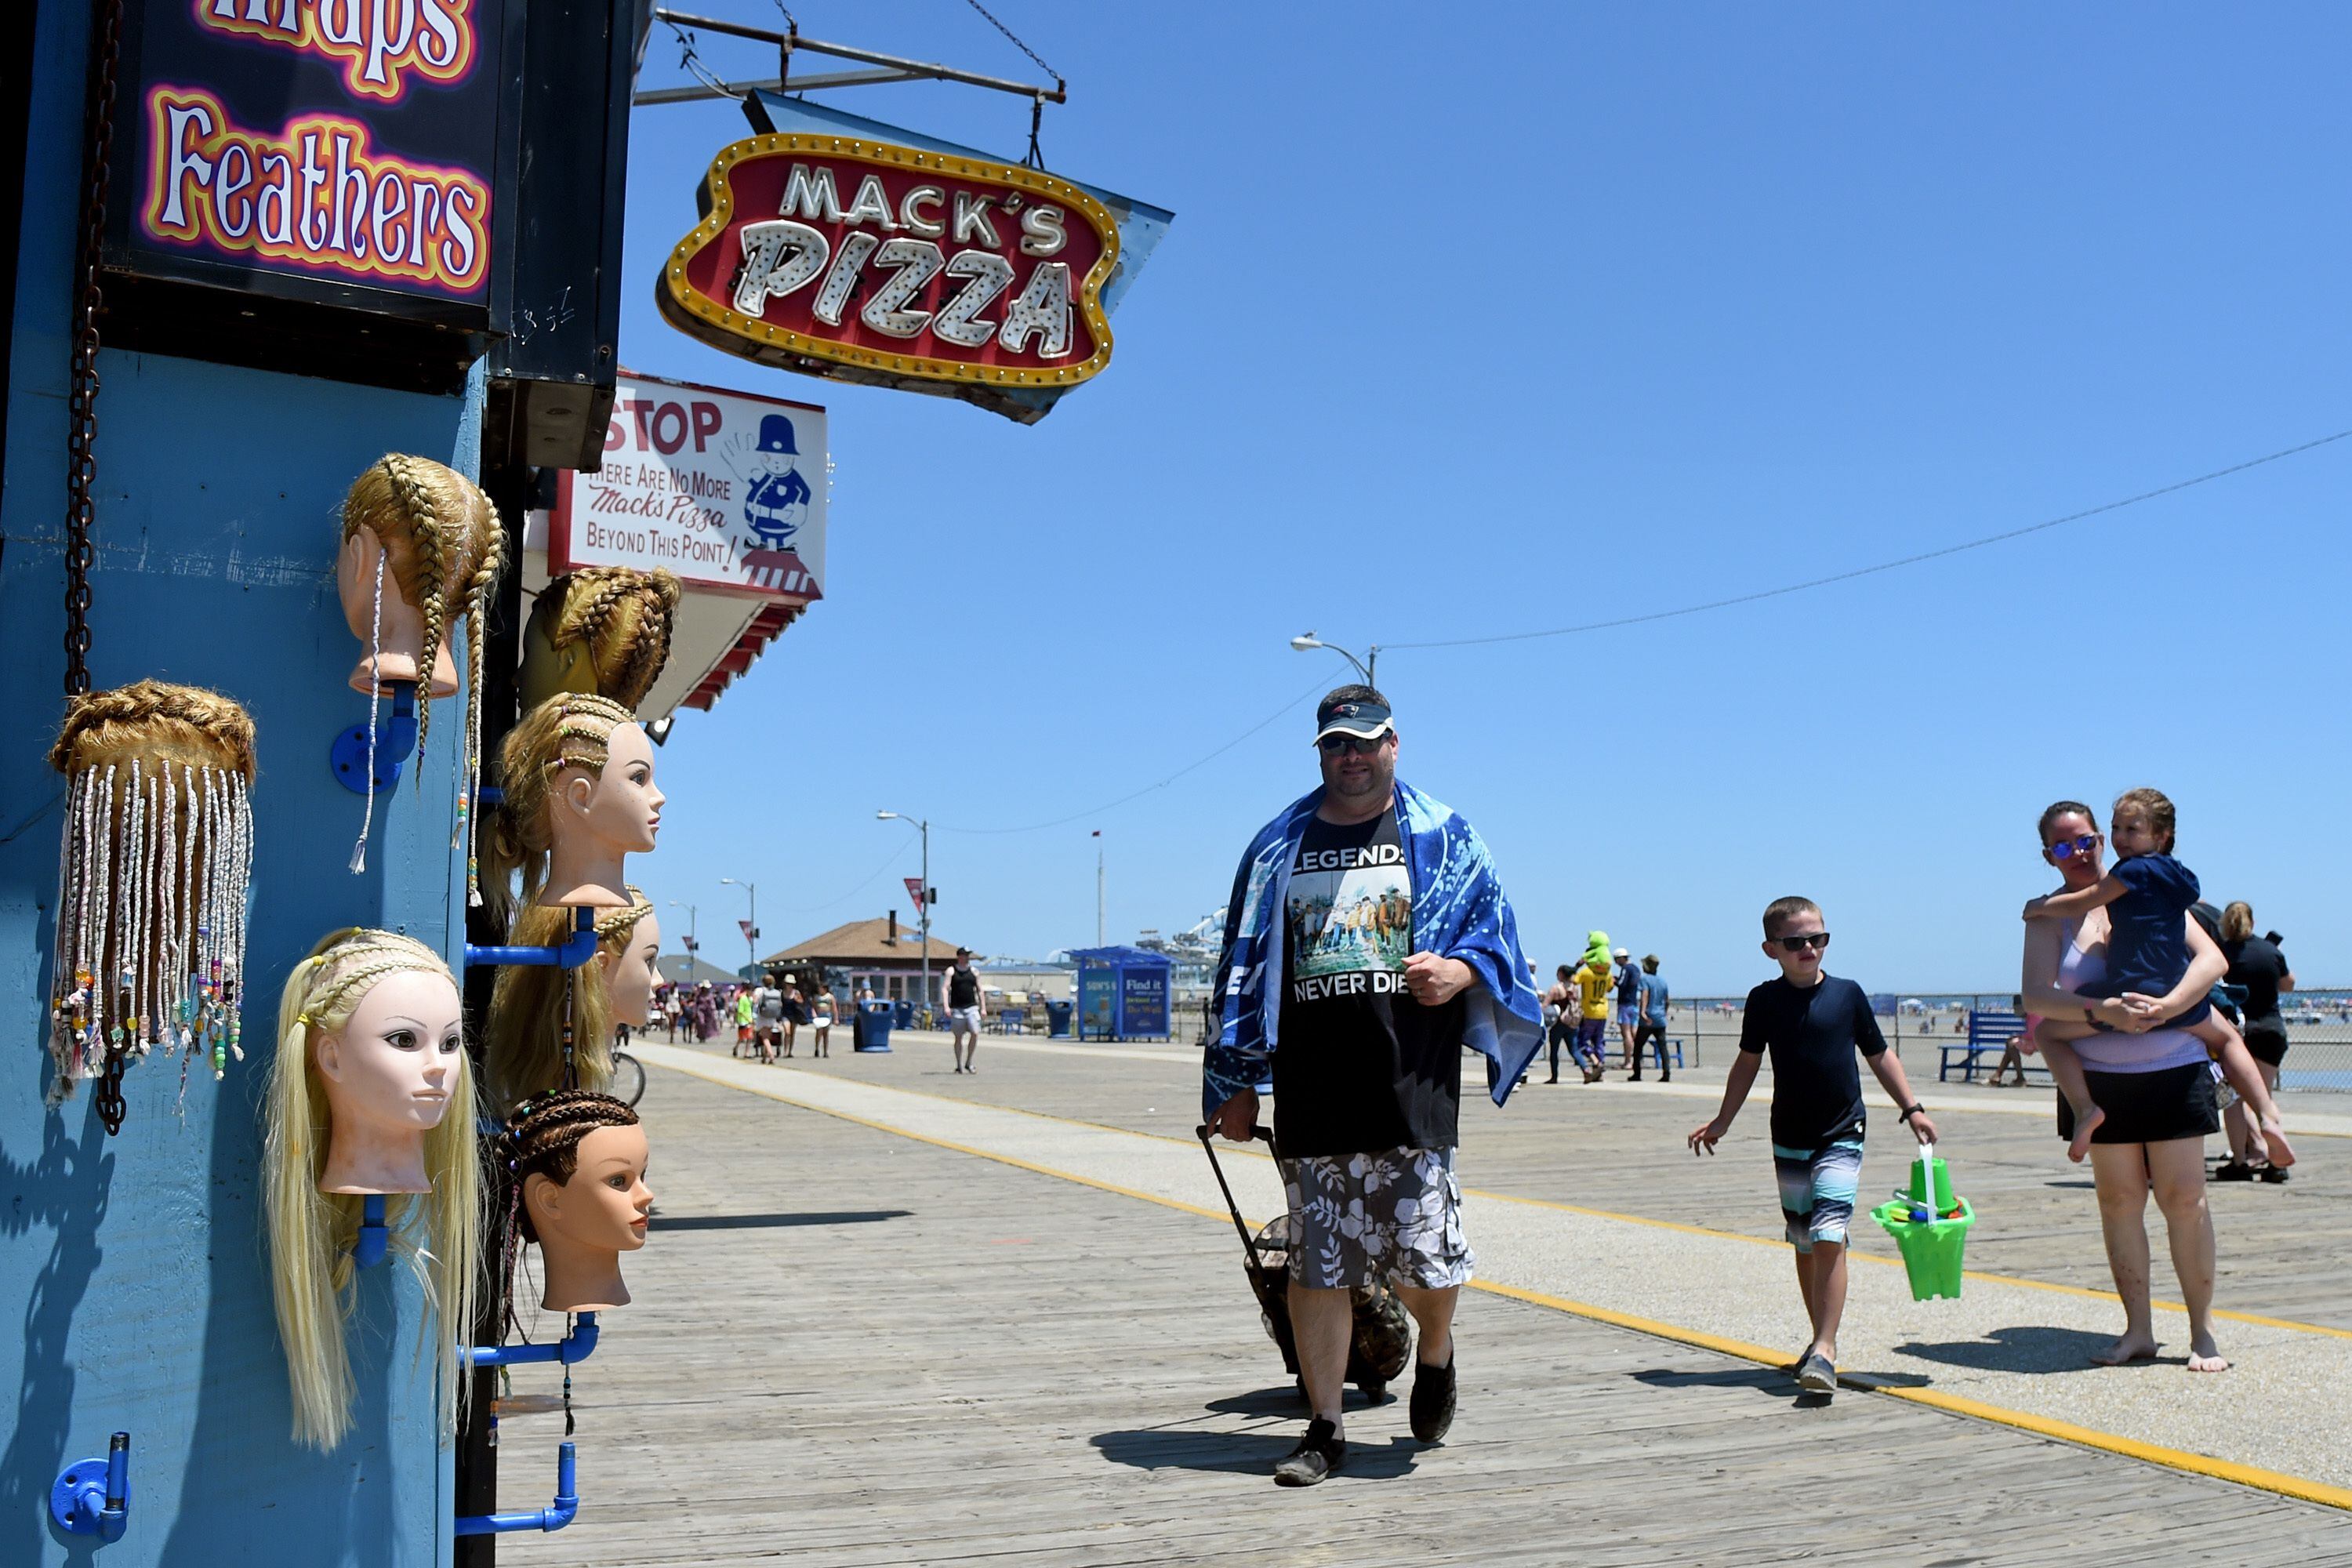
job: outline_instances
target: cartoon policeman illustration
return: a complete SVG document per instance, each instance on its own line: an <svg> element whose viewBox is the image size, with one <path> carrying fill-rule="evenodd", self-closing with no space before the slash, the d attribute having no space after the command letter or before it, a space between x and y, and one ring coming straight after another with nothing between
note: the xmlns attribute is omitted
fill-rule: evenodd
<svg viewBox="0 0 2352 1568"><path fill-rule="evenodd" d="M756 449L750 447L748 434L739 434L727 444L726 455L746 487L742 518L762 549L785 549L805 521L812 490L806 479L796 471L798 456L793 424L784 414L770 414L762 416Z"/></svg>

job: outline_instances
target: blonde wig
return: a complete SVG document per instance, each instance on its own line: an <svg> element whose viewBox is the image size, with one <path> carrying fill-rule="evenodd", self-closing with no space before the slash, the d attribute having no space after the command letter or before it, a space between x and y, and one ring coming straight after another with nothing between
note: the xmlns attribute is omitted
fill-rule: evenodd
<svg viewBox="0 0 2352 1568"><path fill-rule="evenodd" d="M492 1103L503 1115L525 1100L558 1089L604 1090L613 1080L612 1048L615 1029L603 964L593 961L571 971L550 965L502 965L497 975L488 1020L485 1068ZM629 906L604 910L595 921L598 959L616 961L628 946L635 925L653 911L643 891L631 885ZM571 934L572 910L565 907L526 908L517 920L512 940L522 945L559 945Z"/></svg>
<svg viewBox="0 0 2352 1568"><path fill-rule="evenodd" d="M242 1059L238 1019L253 835L249 791L256 769L254 721L236 702L203 689L142 680L122 688L73 697L48 761L67 780L54 954L50 1047L55 1068L48 1100L60 1103L79 1079L140 1058L159 1043L187 1061L202 1052L218 1079L231 1056Z"/></svg>
<svg viewBox="0 0 2352 1568"><path fill-rule="evenodd" d="M520 700L529 707L563 689L603 695L634 710L642 703L668 660L676 611L683 590L669 571L603 566L582 568L552 581L541 593L525 632Z"/></svg>
<svg viewBox="0 0 2352 1568"><path fill-rule="evenodd" d="M456 983L441 956L415 939L379 930L349 927L326 937L293 971L282 994L278 1049L267 1106L264 1189L276 1313L289 1369L295 1440L322 1450L332 1449L349 1430L354 1390L344 1334L363 1198L318 1190L331 1136L329 1104L312 1053L317 1037L339 1034L373 984L399 972L430 973ZM480 1270L481 1188L476 1132L476 1095L470 1066L460 1050L444 1119L423 1137L430 1194L387 1195L386 1207L392 1247L408 1258L431 1310L420 1331L433 1344L444 1435L454 1432L467 1390L457 1346L473 1336Z"/></svg>
<svg viewBox="0 0 2352 1568"><path fill-rule="evenodd" d="M505 557L506 539L497 510L478 486L442 463L415 456L390 453L361 475L346 495L341 533L346 543L362 528L373 533L383 551L375 590L381 595L383 572L389 569L402 595L416 607L423 620L416 751L420 763L429 737L431 675L454 613L464 617L467 634L467 710L457 800L457 835L465 837L480 766L481 702L487 605ZM353 857L352 870L361 870L373 812L373 710L372 705L369 817ZM478 903L476 859L468 851L469 901ZM371 647L372 662L382 650Z"/></svg>
<svg viewBox="0 0 2352 1568"><path fill-rule="evenodd" d="M544 887L552 840L551 800L560 774L574 768L600 776L609 756L609 740L614 729L636 721L628 708L594 694L562 693L531 709L508 734L500 753L501 800L490 816L482 854L481 897L502 925L512 923L516 899L512 879L520 876L520 903L530 905Z"/></svg>

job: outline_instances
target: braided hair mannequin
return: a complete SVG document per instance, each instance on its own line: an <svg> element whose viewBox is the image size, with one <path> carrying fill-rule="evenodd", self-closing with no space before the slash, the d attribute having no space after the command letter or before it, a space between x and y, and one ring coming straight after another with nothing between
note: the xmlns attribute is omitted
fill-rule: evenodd
<svg viewBox="0 0 2352 1568"><path fill-rule="evenodd" d="M609 1234L610 1213L597 1214L593 1200L572 1204L565 1191L579 1173L583 1143L601 1130L640 1128L637 1113L618 1099L588 1090L557 1089L533 1098L516 1106L500 1142L513 1193L501 1250L500 1268L512 1301L511 1279L523 1242L539 1244L547 1273L542 1306L553 1310L585 1310L625 1304L629 1297L618 1275L617 1253L641 1246L643 1237ZM643 1183L644 1142L640 1132L620 1150L634 1163L634 1187ZM549 1223L562 1212L566 1221L560 1230Z"/></svg>
<svg viewBox="0 0 2352 1568"><path fill-rule="evenodd" d="M545 887L553 839L552 810L555 793L567 775L600 776L609 757L609 743L614 729L635 721L629 710L608 699L590 694L562 693L531 709L506 737L500 754L501 803L491 812L482 851L481 892L487 906L502 924L512 925L517 901L513 882L520 876L521 904L533 904Z"/></svg>
<svg viewBox="0 0 2352 1568"><path fill-rule="evenodd" d="M423 619L415 669L421 696L416 752L421 759L429 738L432 697L455 689L437 674L453 613L463 617L467 629L467 701L457 805L457 835L467 834L480 758L482 676L488 601L505 560L506 538L496 509L479 487L445 465L421 457L389 453L359 477L345 498L341 531L348 557L363 533L381 549L375 563L370 653L353 680L363 690L380 689L383 682L381 576L388 570L400 595ZM474 860L468 856L469 899L476 903ZM364 861L356 852L354 870Z"/></svg>
<svg viewBox="0 0 2352 1568"><path fill-rule="evenodd" d="M277 1320L288 1363L295 1440L323 1450L333 1448L348 1432L354 1389L342 1328L351 1308L352 1259L363 1205L359 1194L320 1192L331 1134L327 1097L314 1053L318 1040L341 1032L369 989L390 974L423 973L456 984L440 954L412 938L379 930L348 927L323 939L289 975L280 1000L278 1048L266 1110L264 1193ZM482 1221L474 1089L466 1053L456 1052L446 1111L423 1142L430 1194L390 1196L386 1204L392 1247L408 1258L435 1318L425 1337L435 1347L436 1376L449 1396L442 1402L444 1434L453 1433L469 1380L461 1375L456 1345L474 1323Z"/></svg>
<svg viewBox="0 0 2352 1568"><path fill-rule="evenodd" d="M616 1027L604 972L627 946L636 926L653 911L643 891L631 886L631 905L604 911L596 921L597 961L569 971L551 965L505 965L498 971L488 1018L485 1066L491 1104L504 1110L528 1099L562 1089L605 1090L613 1079L612 1047ZM515 942L528 945L559 945L570 934L571 909L533 906L520 911L512 932Z"/></svg>
<svg viewBox="0 0 2352 1568"><path fill-rule="evenodd" d="M530 707L562 690L593 692L611 699L634 710L643 702L668 659L676 610L683 592L677 578L666 570L645 572L625 566L584 567L551 581L541 593L525 631L520 689L523 705Z"/></svg>
<svg viewBox="0 0 2352 1568"><path fill-rule="evenodd" d="M182 1089L192 1059L204 1054L219 1079L231 1057L242 1059L237 997L244 973L246 900L254 846L249 789L256 772L255 725L246 710L225 696L197 688L142 679L121 688L74 696L48 761L68 780L57 918L49 1045L54 1064L49 1103L59 1103L83 1076L118 1070L158 1044L183 1054Z"/></svg>

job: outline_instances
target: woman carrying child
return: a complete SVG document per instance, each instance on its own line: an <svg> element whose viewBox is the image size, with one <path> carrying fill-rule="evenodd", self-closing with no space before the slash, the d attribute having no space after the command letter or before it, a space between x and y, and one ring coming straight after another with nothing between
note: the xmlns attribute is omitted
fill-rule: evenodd
<svg viewBox="0 0 2352 1568"><path fill-rule="evenodd" d="M2026 1011L2046 1022L2036 1032L2056 1079L2062 1055L2085 1104L2095 1104L2099 1119L2085 1130L2111 1274L2127 1315L2124 1334L2091 1360L2105 1366L2152 1359L2159 1347L2152 1330L2146 1205L2151 1189L2163 1216L2191 1331L2189 1371L2226 1371L2211 1330L2216 1246L2206 1194L2203 1140L2220 1127L2210 1060L2200 1041L2187 1030L2157 1026L2168 1010L2167 999L2145 994L2096 995L2107 980L2111 920L2105 904L2095 904L2078 915L2027 921L2021 992ZM2045 809L2039 825L2043 858L2056 868L2069 891L2091 890L2102 882L2104 841L2090 806L2063 800ZM2190 957L2181 984L2200 996L2225 971L2220 949L2185 912L2180 916ZM2095 1018L2113 1032L2084 1032L2072 1047L2051 1038L2050 1022L2085 1024ZM2069 1094L2059 1100L2060 1135L2071 1136L2077 1127Z"/></svg>

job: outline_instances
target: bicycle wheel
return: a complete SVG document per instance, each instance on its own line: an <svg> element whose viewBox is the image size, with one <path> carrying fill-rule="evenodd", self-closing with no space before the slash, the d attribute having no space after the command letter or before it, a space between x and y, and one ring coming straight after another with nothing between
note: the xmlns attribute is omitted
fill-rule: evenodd
<svg viewBox="0 0 2352 1568"><path fill-rule="evenodd" d="M646 1076L642 1063L625 1052L616 1050L613 1057L614 1078L611 1093L631 1107L636 1106L645 1089Z"/></svg>

